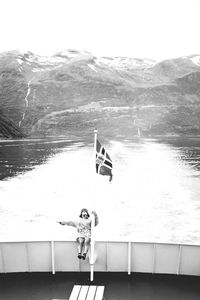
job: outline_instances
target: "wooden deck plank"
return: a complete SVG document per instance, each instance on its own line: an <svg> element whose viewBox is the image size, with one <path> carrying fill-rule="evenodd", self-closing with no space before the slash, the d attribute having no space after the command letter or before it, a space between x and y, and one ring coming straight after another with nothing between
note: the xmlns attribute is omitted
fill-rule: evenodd
<svg viewBox="0 0 200 300"><path fill-rule="evenodd" d="M97 289L95 297L95 300L102 300L103 298L104 290L104 286L98 286Z"/></svg>
<svg viewBox="0 0 200 300"><path fill-rule="evenodd" d="M96 292L97 286L93 285L91 286L90 286L87 296L86 300L94 300Z"/></svg>
<svg viewBox="0 0 200 300"><path fill-rule="evenodd" d="M73 289L70 296L69 300L77 300L81 289L81 285L74 285Z"/></svg>
<svg viewBox="0 0 200 300"><path fill-rule="evenodd" d="M76 299L79 300L85 300L86 299L89 287L89 286L84 285L84 286L81 287L80 293L78 298Z"/></svg>

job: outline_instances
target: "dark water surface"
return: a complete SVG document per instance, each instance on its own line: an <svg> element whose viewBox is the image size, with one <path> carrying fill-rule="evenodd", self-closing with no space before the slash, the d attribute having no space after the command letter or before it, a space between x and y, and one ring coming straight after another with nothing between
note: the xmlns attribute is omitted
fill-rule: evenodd
<svg viewBox="0 0 200 300"><path fill-rule="evenodd" d="M54 155L60 151L62 151L63 147L67 147L75 144L79 142L72 141L65 139L36 139L29 140L3 140L5 141L0 140L0 180L6 179L10 177L16 176L17 174L26 172L33 169L37 165L44 164L48 158Z"/></svg>

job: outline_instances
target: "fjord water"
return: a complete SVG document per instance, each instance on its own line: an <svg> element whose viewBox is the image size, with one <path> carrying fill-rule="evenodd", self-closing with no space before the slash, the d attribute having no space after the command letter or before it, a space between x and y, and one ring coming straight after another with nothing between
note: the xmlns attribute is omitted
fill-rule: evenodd
<svg viewBox="0 0 200 300"><path fill-rule="evenodd" d="M0 240L40 240L75 239L76 233L75 228L59 225L56 221L67 220L76 220L81 208L87 207L90 211L94 209L98 212L100 222L96 229L97 239L124 240L200 244L200 138L184 138L170 137L172 138L142 139L143 138L120 142L112 140L105 146L113 161L114 166L112 183L109 183L108 177L95 174L93 145L80 141L73 141L62 139L17 140L0 141Z"/></svg>

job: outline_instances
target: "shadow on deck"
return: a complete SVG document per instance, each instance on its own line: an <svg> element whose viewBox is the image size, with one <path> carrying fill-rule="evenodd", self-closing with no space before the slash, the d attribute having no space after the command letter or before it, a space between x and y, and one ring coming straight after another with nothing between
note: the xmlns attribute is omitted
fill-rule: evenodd
<svg viewBox="0 0 200 300"><path fill-rule="evenodd" d="M124 273L95 273L95 279L92 284L97 285L104 285L105 289L104 296L106 300L146 300L150 299L163 300L163 299L170 300L200 300L200 277L192 276L162 275L143 274L139 273L130 275L130 276ZM74 284L85 285L91 284L89 280L90 274L88 273L63 273L65 272L53 275L49 273L22 273L0 274L0 300L42 300L63 299L68 299Z"/></svg>

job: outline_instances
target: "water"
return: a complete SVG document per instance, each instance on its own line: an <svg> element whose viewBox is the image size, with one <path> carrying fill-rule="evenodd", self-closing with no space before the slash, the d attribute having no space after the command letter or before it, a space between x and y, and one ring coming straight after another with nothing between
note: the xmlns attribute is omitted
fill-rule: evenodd
<svg viewBox="0 0 200 300"><path fill-rule="evenodd" d="M94 170L94 152L92 144L88 144L83 141L71 141L64 139L57 139L9 141L0 141L0 234L1 240L57 240L74 239L77 231L73 228L59 225L56 221L76 219L82 207L87 207L90 211L94 209L98 212L100 222L96 229L97 239L125 240L159 242L200 244L200 138L164 138L162 139L137 139L133 141L111 141L105 146L113 161L114 167L113 172L114 176L111 185L107 176L95 175Z"/></svg>

